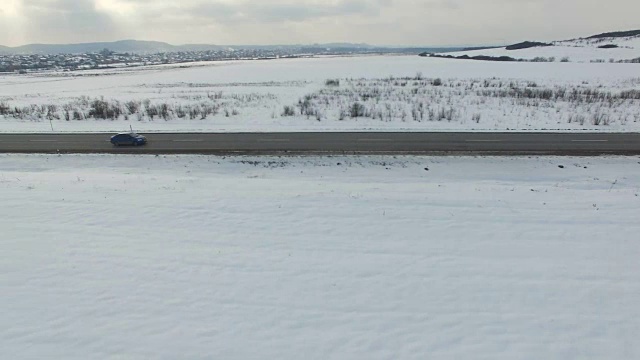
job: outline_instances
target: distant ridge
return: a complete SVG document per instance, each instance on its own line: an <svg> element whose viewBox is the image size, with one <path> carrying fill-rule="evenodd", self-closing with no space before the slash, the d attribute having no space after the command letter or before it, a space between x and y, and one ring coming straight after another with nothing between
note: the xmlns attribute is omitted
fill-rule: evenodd
<svg viewBox="0 0 640 360"><path fill-rule="evenodd" d="M510 45L505 48L507 50L517 50L530 48L535 47L539 47L552 46L552 44L548 43L538 42L527 41L516 44Z"/></svg>
<svg viewBox="0 0 640 360"><path fill-rule="evenodd" d="M627 31L609 32L591 36L586 39L614 38L625 37L631 37L640 35L640 30L629 30L631 31Z"/></svg>
<svg viewBox="0 0 640 360"><path fill-rule="evenodd" d="M640 30L631 30L627 31L617 31L566 40L547 42L526 41L499 48L472 49L447 53L431 54L423 53L422 56L450 58L466 60L501 61L561 62L587 62L602 63L606 62L613 63L617 62L634 63L640 63Z"/></svg>
<svg viewBox="0 0 640 360"><path fill-rule="evenodd" d="M215 45L185 45L177 46L162 42L153 41L121 40L123 41L68 44L31 44L15 47L10 47L0 46L0 52L20 54L74 54L98 52L106 48L112 51L119 52L143 53L156 52L184 51L207 50L215 50L223 48Z"/></svg>
<svg viewBox="0 0 640 360"><path fill-rule="evenodd" d="M384 50L401 49L427 49L427 47L403 47L375 46L363 43L339 43L313 44L281 45L231 45L227 46L204 44L173 45L168 43L155 41L123 40L122 41L69 44L31 44L15 47L0 46L0 54L75 54L96 53L106 49L119 53L151 53L197 51L235 50L244 49L273 50L298 50L329 49L345 51L352 50L356 51L365 50L372 51L378 49ZM438 50L446 51L447 48L440 47Z"/></svg>

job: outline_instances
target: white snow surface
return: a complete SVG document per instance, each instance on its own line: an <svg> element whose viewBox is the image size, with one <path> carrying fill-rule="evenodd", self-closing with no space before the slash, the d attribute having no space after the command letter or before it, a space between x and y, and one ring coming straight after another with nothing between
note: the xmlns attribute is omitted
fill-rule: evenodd
<svg viewBox="0 0 640 360"><path fill-rule="evenodd" d="M548 90L609 92L615 97L623 91L640 91L640 66L636 64L550 63L505 63L427 58L415 56L355 56L255 61L234 61L125 69L20 75L0 75L0 111L4 103L10 111L17 108L23 113L0 115L0 132L120 132L132 128L141 132L236 132L305 131L470 131L640 131L640 99L591 101L559 99L546 100L526 99L512 95L504 97L495 94L518 89ZM100 98L126 111L125 102L135 101L142 110L146 99L151 106L167 105L170 109L168 119L146 114L121 115L115 120L100 120L90 116L90 102ZM202 106L215 107L217 112L201 118L178 117L177 109ZM366 111L363 117L352 118L348 115L355 101L362 103ZM312 98L312 115L302 115L299 104L307 97ZM282 116L285 105L295 108L295 116ZM341 85L334 87L325 84L327 79L338 79ZM434 79L441 79L443 86L432 86ZM73 111L78 111L82 120L74 120ZM70 115L70 121L65 120L65 108ZM419 107L423 115L414 116ZM606 117L606 121L595 121L598 117ZM52 113L46 105L56 106ZM482 94L489 89L494 95Z"/></svg>
<svg viewBox="0 0 640 360"><path fill-rule="evenodd" d="M113 156L0 155L0 309L0 350L9 359L497 359L640 359L640 261L640 196L640 159L631 157L572 158L538 157L501 158L483 157L297 157Z"/></svg>
<svg viewBox="0 0 640 360"><path fill-rule="evenodd" d="M563 58L567 58L572 62L588 63L594 61L610 62L612 58L615 61L624 61L640 58L640 36L632 37L588 39L576 39L552 42L553 46L541 47L537 47L515 50L508 50L504 47L489 49L467 51L447 53L446 55L451 55L456 56L467 55L471 57L483 55L496 57L507 56L517 59L531 60L537 57L541 57L548 58L553 57L558 63ZM599 48L599 46L612 44L613 45L618 45L618 48L608 49Z"/></svg>

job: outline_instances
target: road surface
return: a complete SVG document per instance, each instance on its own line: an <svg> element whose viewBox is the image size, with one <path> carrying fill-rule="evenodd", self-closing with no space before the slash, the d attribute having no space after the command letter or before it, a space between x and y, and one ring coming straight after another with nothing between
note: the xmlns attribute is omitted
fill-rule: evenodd
<svg viewBox="0 0 640 360"><path fill-rule="evenodd" d="M111 134L0 134L0 153L94 153L181 154L321 154L325 153L346 154L448 154L536 155L541 154L566 155L594 155L607 154L640 155L640 133L471 133L457 132L453 133L351 132L304 132L300 133L162 133L146 134L149 144L137 147L115 147L109 141Z"/></svg>

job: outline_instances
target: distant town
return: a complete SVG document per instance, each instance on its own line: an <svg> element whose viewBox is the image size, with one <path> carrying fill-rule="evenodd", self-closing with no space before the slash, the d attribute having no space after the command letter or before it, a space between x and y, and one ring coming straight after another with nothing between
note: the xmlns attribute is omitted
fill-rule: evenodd
<svg viewBox="0 0 640 360"><path fill-rule="evenodd" d="M395 53L412 54L418 54L425 50L421 48L350 48L346 47L331 49L319 47L287 47L285 48L233 48L213 50L146 53L116 52L106 48L101 51L75 54L0 54L0 73L16 73L25 74L31 72L54 71L69 71L131 67L140 66L226 60L261 60L318 56L323 55L385 54Z"/></svg>

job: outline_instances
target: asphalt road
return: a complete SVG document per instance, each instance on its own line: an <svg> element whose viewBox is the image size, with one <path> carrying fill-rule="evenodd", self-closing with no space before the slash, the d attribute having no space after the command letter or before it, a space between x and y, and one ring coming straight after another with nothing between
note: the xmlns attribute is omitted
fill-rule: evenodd
<svg viewBox="0 0 640 360"><path fill-rule="evenodd" d="M346 154L473 154L515 155L540 154L567 155L590 155L609 154L640 155L640 133L413 133L351 132L347 133L329 132L317 133L305 132L301 133L163 133L145 134L149 141L147 145L136 147L115 147L109 142L110 134L0 134L0 153L106 153L169 154L317 154L325 153Z"/></svg>

